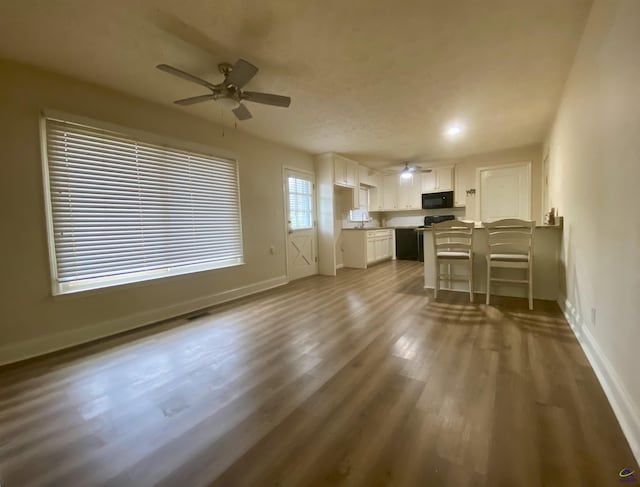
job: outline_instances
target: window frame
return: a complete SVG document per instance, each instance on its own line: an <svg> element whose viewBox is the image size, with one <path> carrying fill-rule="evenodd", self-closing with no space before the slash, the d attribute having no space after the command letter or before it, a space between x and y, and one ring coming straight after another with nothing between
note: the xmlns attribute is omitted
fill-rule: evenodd
<svg viewBox="0 0 640 487"><path fill-rule="evenodd" d="M202 144L183 140L121 125L50 109L44 109L40 111L39 124L39 132L45 216L50 273L50 287L53 296L60 296L82 292L111 290L168 277L182 276L193 273L242 266L246 263L242 216L240 181L240 164L236 153ZM47 144L48 145L46 119L55 119L87 126L102 130L116 132L139 142L159 146L168 150L189 152L215 159L231 161L235 164L238 202L238 224L241 247L240 262L224 265L213 263L197 264L175 268L168 272L157 270L126 274L120 279L116 278L108 279L108 283L92 281L78 286L63 286L58 280L58 271L54 229Z"/></svg>
<svg viewBox="0 0 640 487"><path fill-rule="evenodd" d="M286 201L287 208L286 208L290 223L289 224L289 228L293 231L299 231L312 230L314 226L315 203L314 198L314 183L311 177L308 179L298 177L290 174L286 176L286 194L290 199L291 194L302 195L309 198L310 208L308 212L304 212L309 215L309 226L303 227L293 228L291 217L291 212L290 201ZM310 186L310 193L296 193L298 192L291 193L289 183L290 178L308 182ZM291 172L295 172L295 170L288 170Z"/></svg>
<svg viewBox="0 0 640 487"><path fill-rule="evenodd" d="M361 194L359 196L360 205L358 209L349 209L349 222L353 223L354 222L360 223L365 222L370 222L371 220L369 207L370 201L370 189L361 187L357 191L365 191L366 195L366 210L365 210L367 218L365 219L354 219L354 211L362 212L363 208Z"/></svg>

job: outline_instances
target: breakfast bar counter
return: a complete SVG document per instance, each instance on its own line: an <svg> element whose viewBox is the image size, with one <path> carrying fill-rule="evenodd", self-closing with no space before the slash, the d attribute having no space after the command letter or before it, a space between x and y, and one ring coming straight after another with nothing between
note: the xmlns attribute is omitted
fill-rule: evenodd
<svg viewBox="0 0 640 487"><path fill-rule="evenodd" d="M559 263L560 247L562 231L560 226L536 226L533 235L533 294L535 299L556 300L558 296L559 286ZM474 293L485 293L487 272L486 265L486 256L488 252L488 242L486 230L479 224L474 230L472 247L474 255L473 261L474 287ZM435 267L433 241L431 228L420 228L424 233L424 288L433 289L434 285ZM503 283L492 283L492 295L525 297L527 288L523 286ZM442 279L440 289L447 289L468 292L468 286L466 282L448 282ZM502 269L496 272L503 272L505 276L516 277L526 271L517 269ZM462 265L459 274L464 275L466 268ZM452 264L452 273L456 273L457 264Z"/></svg>

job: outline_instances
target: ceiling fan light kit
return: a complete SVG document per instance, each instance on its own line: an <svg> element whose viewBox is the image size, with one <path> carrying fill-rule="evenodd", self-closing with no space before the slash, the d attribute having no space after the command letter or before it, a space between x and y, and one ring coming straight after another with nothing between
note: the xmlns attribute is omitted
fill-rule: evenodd
<svg viewBox="0 0 640 487"><path fill-rule="evenodd" d="M155 68L202 86L210 90L210 94L200 95L175 101L177 105L186 106L212 100L216 101L223 107L232 111L238 120L246 120L252 118L251 111L241 102L245 101L280 107L290 107L291 97L259 92L243 91L242 88L258 73L258 68L245 60L240 59L233 65L226 63L219 63L218 68L225 80L218 84L214 84L174 67L164 64L159 64Z"/></svg>
<svg viewBox="0 0 640 487"><path fill-rule="evenodd" d="M416 169L415 165L410 167L408 162L407 162L402 170L400 174L401 178L406 179L407 179L411 178Z"/></svg>

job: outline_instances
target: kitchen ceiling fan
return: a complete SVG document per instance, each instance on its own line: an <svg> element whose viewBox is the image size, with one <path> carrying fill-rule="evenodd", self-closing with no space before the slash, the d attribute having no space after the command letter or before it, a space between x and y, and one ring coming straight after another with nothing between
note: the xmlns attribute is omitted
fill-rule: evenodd
<svg viewBox="0 0 640 487"><path fill-rule="evenodd" d="M251 113L242 102L245 101L280 107L290 107L291 97L259 92L245 91L241 89L258 73L258 68L245 60L240 59L233 65L225 62L218 65L219 70L224 76L224 80L216 85L191 74L166 64L160 64L155 67L160 70L210 89L211 93L178 100L173 103L185 106L207 101L214 100L223 106L232 110L238 120L246 120L252 118Z"/></svg>
<svg viewBox="0 0 640 487"><path fill-rule="evenodd" d="M411 164L409 162L405 162L404 168L400 171L400 176L403 178L407 179L411 177L414 173L418 172L422 172L427 173L431 172L431 169L422 170L419 165Z"/></svg>

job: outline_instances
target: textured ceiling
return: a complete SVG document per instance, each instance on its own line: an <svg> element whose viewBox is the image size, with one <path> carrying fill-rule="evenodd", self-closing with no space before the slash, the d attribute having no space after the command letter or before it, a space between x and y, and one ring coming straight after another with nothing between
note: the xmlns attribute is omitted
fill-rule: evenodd
<svg viewBox="0 0 640 487"><path fill-rule="evenodd" d="M199 87L154 69L155 64L167 63L217 83L220 79L217 63L243 57L261 69L245 89L290 95L293 100L289 110L248 104L255 118L238 124L237 129L314 153L336 151L379 166L403 160L422 161L461 156L542 141L552 119L591 4L591 0L410 0L394 2L387 0L325 0L319 1L211 0L112 0L99 2L84 0L8 0L0 2L0 56L45 68L122 91L218 122L222 121L222 109L214 101L190 107L176 107L171 100L206 93ZM456 121L466 125L466 133L453 141L442 136L446 124ZM232 123L230 113L225 112L224 123Z"/></svg>

